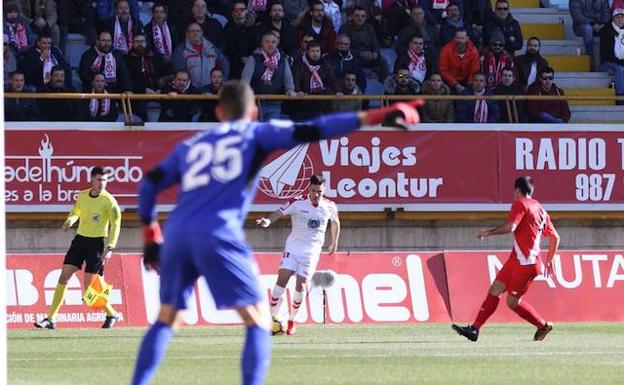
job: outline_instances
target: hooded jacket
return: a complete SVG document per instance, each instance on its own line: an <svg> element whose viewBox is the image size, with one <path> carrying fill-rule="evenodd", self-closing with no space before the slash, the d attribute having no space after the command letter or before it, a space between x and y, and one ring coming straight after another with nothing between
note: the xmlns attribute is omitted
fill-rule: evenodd
<svg viewBox="0 0 624 385"><path fill-rule="evenodd" d="M192 85L198 89L210 83L210 72L215 66L222 69L223 73L223 77L227 79L229 74L229 66L227 60L220 50L209 41L202 37L201 53L198 49L199 47L193 46L190 42L186 41L175 48L173 55L173 67L174 71L185 70L189 72Z"/></svg>

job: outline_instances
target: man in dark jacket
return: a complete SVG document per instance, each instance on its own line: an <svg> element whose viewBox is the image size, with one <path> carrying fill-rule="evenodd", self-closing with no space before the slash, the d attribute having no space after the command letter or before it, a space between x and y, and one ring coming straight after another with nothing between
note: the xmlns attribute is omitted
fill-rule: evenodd
<svg viewBox="0 0 624 385"><path fill-rule="evenodd" d="M366 90L367 83L366 78L361 61L357 56L353 55L350 48L351 44L351 40L347 34L343 33L337 35L335 43L335 48L326 55L326 57L332 65L336 79L344 79L345 73L351 73L356 75L358 88L360 89L362 93Z"/></svg>
<svg viewBox="0 0 624 385"><path fill-rule="evenodd" d="M171 67L171 62L164 59L163 55L156 53L147 46L146 38L143 34L139 34L134 37L132 48L126 57L127 66L132 86L132 92L139 94L152 93L157 93L160 87L159 82L162 76L166 75ZM143 100L133 100L132 105L133 113L140 117L143 121L147 121L147 102Z"/></svg>
<svg viewBox="0 0 624 385"><path fill-rule="evenodd" d="M569 7L573 22L573 30L575 35L582 37L585 47L585 54L593 58L594 54L594 38L603 26L609 22L610 18L609 4L608 0L570 0Z"/></svg>
<svg viewBox="0 0 624 385"><path fill-rule="evenodd" d="M571 115L567 100L542 100L536 99L527 101L527 109L531 120L535 122L544 123L565 123L569 122ZM547 67L540 72L539 81L534 83L529 90L529 95L548 96L561 96L565 94L562 89L558 88L554 82L554 69Z"/></svg>
<svg viewBox="0 0 624 385"><path fill-rule="evenodd" d="M425 17L426 13L425 8L417 6L411 9L410 13L409 24L399 30L396 46L396 52L402 52L407 50L410 38L416 35L422 36L426 47L429 47L436 56L439 52L440 46L437 36L436 27L428 23Z"/></svg>
<svg viewBox="0 0 624 385"><path fill-rule="evenodd" d="M525 54L515 58L515 69L518 75L517 81L520 86L524 87L525 90L535 82L539 75L540 71L544 68L549 66L548 62L540 53L540 46L541 42L538 37L532 37L527 40L527 46Z"/></svg>
<svg viewBox="0 0 624 385"><path fill-rule="evenodd" d="M336 32L333 27L331 19L325 15L325 12L323 2L319 0L312 0L309 11L303 16L297 27L297 34L299 42L306 34L311 36L320 43L322 52L325 53L329 52L334 47L334 43L336 36Z"/></svg>
<svg viewBox="0 0 624 385"><path fill-rule="evenodd" d="M257 45L258 37L258 29L255 24L255 17L247 11L246 2L236 0L233 5L231 20L226 25L223 32L224 37L223 42L222 52L230 58L230 70L229 77L232 79L239 79L243 68L247 59L252 55Z"/></svg>
<svg viewBox="0 0 624 385"><path fill-rule="evenodd" d="M64 53L66 50L66 38L68 33L74 33L84 35L86 39L86 44L90 46L94 44L96 39L96 31L94 25L94 13L91 0L58 0L58 23L60 28L61 38L60 48Z"/></svg>
<svg viewBox="0 0 624 385"><path fill-rule="evenodd" d="M81 108L79 101L75 99L40 99L38 103L40 110L40 118L44 121L75 121L80 119L82 115ZM65 87L65 69L58 66L51 69L51 78L47 85L39 88L36 92L47 93L74 93L77 91L72 87Z"/></svg>
<svg viewBox="0 0 624 385"><path fill-rule="evenodd" d="M89 99L83 107L84 114L83 118L85 121L98 122L113 122L117 120L119 113L118 102L116 99L102 98L94 98ZM94 74L90 92L93 94L108 94L106 87L106 80L103 74L99 73L100 74Z"/></svg>
<svg viewBox="0 0 624 385"><path fill-rule="evenodd" d="M285 54L292 56L297 50L297 33L295 27L284 18L284 9L282 3L279 1L275 1L270 6L268 14L268 20L267 20L259 26L260 31L260 35L270 31L274 31L278 32L280 37L279 50Z"/></svg>
<svg viewBox="0 0 624 385"><path fill-rule="evenodd" d="M516 123L515 116L517 112L518 122L524 123L529 121L526 111L526 100L517 100L513 103L506 100L500 100L499 103L501 111L501 123ZM494 95L524 95L526 94L523 88L515 84L515 79L514 68L506 67L502 70L501 81L494 90ZM515 103L515 112L513 107Z"/></svg>
<svg viewBox="0 0 624 385"><path fill-rule="evenodd" d="M107 26L108 30L112 31L113 39L113 48L125 55L131 49L134 36L143 32L143 25L139 19L131 15L129 0L120 0L116 2L116 9L114 17L108 21Z"/></svg>
<svg viewBox="0 0 624 385"><path fill-rule="evenodd" d="M615 82L616 94L621 96L624 95L624 8L616 8L613 12L612 22L607 24L600 32L600 55L602 66L602 70L612 73L615 78ZM624 104L624 102L620 101L617 104Z"/></svg>
<svg viewBox="0 0 624 385"><path fill-rule="evenodd" d="M152 19L144 26L144 33L147 45L149 48L163 57L165 61L169 63L169 68L165 69L168 73L170 69L170 64L175 47L179 41L177 30L174 25L168 22L168 17L166 5L159 3L155 3L152 7Z"/></svg>
<svg viewBox="0 0 624 385"><path fill-rule="evenodd" d="M161 111L159 119L159 122L191 122L197 109L197 101L191 100L163 100L161 103ZM183 70L181 70L176 72L175 76L171 83L167 85L162 89L161 93L171 96L194 94L197 94L196 89L192 86L189 73Z"/></svg>
<svg viewBox="0 0 624 385"><path fill-rule="evenodd" d="M26 52L22 61L22 67L26 80L26 84L36 88L44 85L49 82L52 68L59 65L67 70L70 70L60 49L52 45L52 36L46 31L40 33L35 45ZM67 86L71 86L71 79L67 79Z"/></svg>
<svg viewBox="0 0 624 385"><path fill-rule="evenodd" d="M191 12L192 18L186 23L194 22L198 23L202 28L204 37L217 47L222 46L223 32L223 27L219 21L212 17L208 10L208 8L205 0L194 0Z"/></svg>
<svg viewBox="0 0 624 385"><path fill-rule="evenodd" d="M85 91L90 88L93 74L98 73L102 73L106 76L107 88L112 92L122 92L133 91L124 57L119 51L113 49L112 44L112 34L108 31L101 31L98 36L95 46L84 52L80 59L79 70L79 75Z"/></svg>
<svg viewBox="0 0 624 385"><path fill-rule="evenodd" d="M500 120L500 110L499 103L494 100L475 99L473 100L458 100L455 104L456 123L498 123ZM462 95L486 96L493 94L490 90L486 88L486 76L482 73L478 73L473 76L472 86L465 89Z"/></svg>
<svg viewBox="0 0 624 385"><path fill-rule="evenodd" d="M5 118L6 121L35 121L39 119L39 112L36 99L24 98L5 98L4 100ZM15 71L10 74L8 87L5 88L5 92L29 92L25 87L25 78L23 73L19 71Z"/></svg>
<svg viewBox="0 0 624 385"><path fill-rule="evenodd" d="M494 13L489 16L486 20L483 31L483 41L490 42L490 37L494 30L499 29L503 34L505 38L505 50L513 56L515 56L515 52L523 47L523 38L519 22L513 18L510 12L510 5L508 0L497 0Z"/></svg>

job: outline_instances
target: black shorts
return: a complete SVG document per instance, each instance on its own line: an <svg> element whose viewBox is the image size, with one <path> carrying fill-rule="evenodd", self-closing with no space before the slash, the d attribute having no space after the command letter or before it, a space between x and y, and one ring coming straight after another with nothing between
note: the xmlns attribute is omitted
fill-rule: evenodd
<svg viewBox="0 0 624 385"><path fill-rule="evenodd" d="M72 242L70 247L65 256L64 262L62 263L75 266L81 269L84 262L85 264L85 272L102 275L104 265L103 261L104 241L104 237L93 238L76 235Z"/></svg>

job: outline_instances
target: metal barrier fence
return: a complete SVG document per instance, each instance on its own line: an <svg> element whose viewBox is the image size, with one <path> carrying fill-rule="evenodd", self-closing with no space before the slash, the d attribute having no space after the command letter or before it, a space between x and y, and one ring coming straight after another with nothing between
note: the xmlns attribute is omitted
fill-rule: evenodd
<svg viewBox="0 0 624 385"><path fill-rule="evenodd" d="M274 95L256 95L256 102L261 109L260 101L346 101L350 100L373 101L379 101L383 107L396 101L410 99L437 100L488 100L505 101L508 121L519 124L517 102L531 100L606 101L604 102L624 101L624 96L572 96L564 95L556 96L534 95L492 95L484 96L462 95L338 95L310 95L302 96ZM48 99L67 99L86 100L95 98L102 99L120 100L121 111L124 115L124 121L128 126L137 125L132 119L133 112L132 101L187 100L205 101L210 100L219 100L216 95L195 94L191 95L187 94L150 94L116 93L99 94L91 93L12 93L4 93L5 98Z"/></svg>

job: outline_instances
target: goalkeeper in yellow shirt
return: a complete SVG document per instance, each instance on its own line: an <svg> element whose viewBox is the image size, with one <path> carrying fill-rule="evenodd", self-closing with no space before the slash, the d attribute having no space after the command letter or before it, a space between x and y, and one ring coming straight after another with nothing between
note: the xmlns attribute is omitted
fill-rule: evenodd
<svg viewBox="0 0 624 385"><path fill-rule="evenodd" d="M104 263L110 258L118 240L121 224L121 210L116 200L106 189L108 176L102 167L96 166L91 171L91 188L80 192L77 197L76 202L62 226L62 230L66 231L79 220L77 232L65 257L62 269L49 312L48 317L34 324L38 328L56 329L55 319L63 302L67 289L67 281L85 264L84 276L84 290L90 285L94 274L103 275ZM102 328L112 328L119 316L109 303L108 303L105 307L106 318Z"/></svg>

